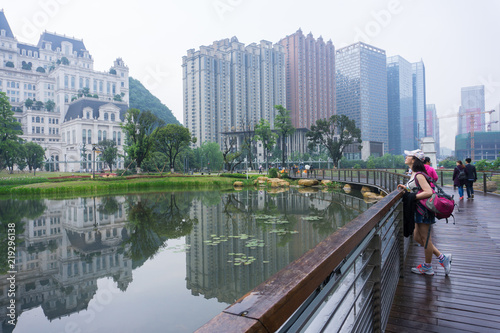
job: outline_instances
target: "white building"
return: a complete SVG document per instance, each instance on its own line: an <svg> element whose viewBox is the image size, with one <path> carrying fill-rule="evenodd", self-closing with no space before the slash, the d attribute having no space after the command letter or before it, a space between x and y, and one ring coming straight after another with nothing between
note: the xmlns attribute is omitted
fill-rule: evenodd
<svg viewBox="0 0 500 333"><path fill-rule="evenodd" d="M222 145L221 132L253 130L253 126L262 118L268 120L273 127L275 115L275 105L285 105L286 98L285 55L283 46L266 41L262 41L258 44L254 43L246 46L235 37L214 42L211 46L201 46L199 50L190 49L184 57L182 66L183 74L184 108L183 123L197 139L196 145L201 146L205 141L216 142Z"/></svg>
<svg viewBox="0 0 500 333"><path fill-rule="evenodd" d="M68 36L45 32L41 35L37 46L21 43L16 39L2 10L0 14L0 90L6 93L23 131L22 139L36 142L46 149L46 160L57 161L75 161L73 165L66 164L65 171L78 171L82 165L77 161L82 161L81 150L74 148L83 146L82 135L76 136L77 133L82 133L84 126L87 132L92 126L91 136L86 142L98 143L99 124L104 118L105 110L127 110L129 97L128 70L121 58L115 60L109 71L101 72L93 70L94 60L82 41ZM99 101L98 106L87 98L85 103L75 104L84 108L90 103L94 113L87 121L74 121L75 117L66 117L72 101L80 99L84 93L92 97L92 101ZM113 132L117 132L116 136L118 145L120 115L115 115L116 126L106 123L108 139L112 139ZM62 134L70 129L71 134L75 130L75 136L66 137ZM28 99L35 101L31 107L25 106ZM75 112L73 105L73 112L78 113L83 118L83 109ZM122 141L118 148L122 151ZM53 165L61 170L60 165ZM104 107L101 115L100 107ZM52 101L54 106L50 107Z"/></svg>

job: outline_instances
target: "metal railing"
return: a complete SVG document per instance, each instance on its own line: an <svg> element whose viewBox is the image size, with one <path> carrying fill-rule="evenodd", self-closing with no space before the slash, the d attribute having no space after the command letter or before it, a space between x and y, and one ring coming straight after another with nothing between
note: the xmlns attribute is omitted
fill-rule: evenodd
<svg viewBox="0 0 500 333"><path fill-rule="evenodd" d="M198 330L199 332L294 332L307 330L333 332L340 331L363 332L379 332L384 330L387 321L399 278L402 274L404 261L409 245L409 240L403 237L402 224L402 192L394 191L399 183L404 182L404 175L378 170L347 170L321 171L323 178L374 186L391 193L320 243L314 248L241 298Z"/></svg>

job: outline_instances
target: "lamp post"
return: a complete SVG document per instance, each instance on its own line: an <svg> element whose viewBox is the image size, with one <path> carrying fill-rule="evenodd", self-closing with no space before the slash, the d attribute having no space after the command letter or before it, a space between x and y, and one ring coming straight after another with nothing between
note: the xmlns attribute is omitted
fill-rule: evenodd
<svg viewBox="0 0 500 333"><path fill-rule="evenodd" d="M34 176L36 176L36 159L37 157L35 152L34 154L34 160L33 164Z"/></svg>
<svg viewBox="0 0 500 333"><path fill-rule="evenodd" d="M96 148L95 144L92 144L92 148L93 156L92 160L93 164L92 169L92 179L95 179L95 154Z"/></svg>

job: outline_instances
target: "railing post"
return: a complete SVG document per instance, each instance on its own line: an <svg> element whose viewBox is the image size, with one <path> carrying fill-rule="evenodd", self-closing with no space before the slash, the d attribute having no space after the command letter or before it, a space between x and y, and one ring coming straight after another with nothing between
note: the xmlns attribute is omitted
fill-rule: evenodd
<svg viewBox="0 0 500 333"><path fill-rule="evenodd" d="M483 192L485 196L487 193L487 179L486 174L487 173L483 172Z"/></svg>
<svg viewBox="0 0 500 333"><path fill-rule="evenodd" d="M361 171L357 170L358 179L358 183L362 182L361 181L360 176L360 172Z"/></svg>
<svg viewBox="0 0 500 333"><path fill-rule="evenodd" d="M445 185L444 184L443 171L441 171L441 178L440 176L441 183L441 187Z"/></svg>
<svg viewBox="0 0 500 333"><path fill-rule="evenodd" d="M382 324L381 289L381 239L377 231L371 242L370 246L374 251L370 263L374 268L372 273L371 280L373 283L373 332L381 332L382 328Z"/></svg>
<svg viewBox="0 0 500 333"><path fill-rule="evenodd" d="M396 209L397 214L398 218L398 224L399 230L398 234L399 244L399 262L400 278L404 278L404 274L405 268L404 270L405 254L404 228L403 213L403 204L404 203L400 202Z"/></svg>

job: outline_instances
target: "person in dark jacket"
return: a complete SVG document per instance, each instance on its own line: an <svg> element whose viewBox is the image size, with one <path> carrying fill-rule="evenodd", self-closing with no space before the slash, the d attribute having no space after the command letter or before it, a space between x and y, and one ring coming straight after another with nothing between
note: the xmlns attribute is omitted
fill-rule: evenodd
<svg viewBox="0 0 500 333"><path fill-rule="evenodd" d="M466 165L465 165L467 176L468 176L466 182L467 199L473 199L474 197L473 183L477 181L477 174L475 166L471 164L471 158L466 158Z"/></svg>
<svg viewBox="0 0 500 333"><path fill-rule="evenodd" d="M454 169L453 176L454 186L459 188L458 189L460 200L463 200L464 194L463 186L466 184L467 179L468 175L467 176L467 171L461 160L456 161L456 168Z"/></svg>

